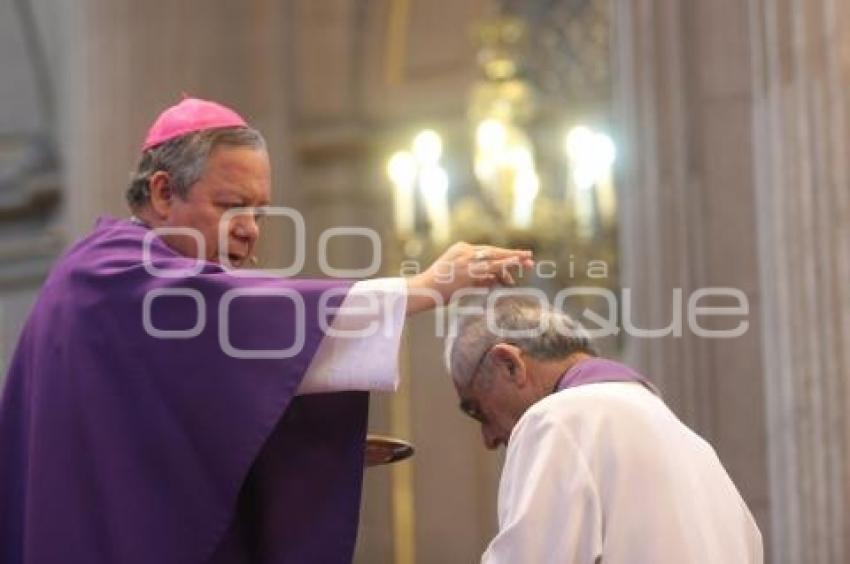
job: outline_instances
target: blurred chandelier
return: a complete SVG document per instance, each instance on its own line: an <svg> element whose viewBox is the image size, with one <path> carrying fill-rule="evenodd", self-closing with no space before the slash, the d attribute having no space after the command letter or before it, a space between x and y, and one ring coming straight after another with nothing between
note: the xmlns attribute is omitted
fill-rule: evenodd
<svg viewBox="0 0 850 564"><path fill-rule="evenodd" d="M553 121L549 115L540 116L535 98L536 89L523 73L522 56L529 35L527 23L520 17L504 15L481 24L478 29L480 77L471 90L467 111L469 124L461 152L470 170L466 178L453 178L444 164L446 141L436 129L423 129L411 137L408 147L394 152L387 161L387 173L393 189L395 230L407 256L435 253L453 240L533 247L539 255L566 261L565 253L613 259L616 243L615 219L616 207L612 173L615 156L614 142L604 133L581 123L581 115ZM557 121L571 123L557 131Z"/></svg>

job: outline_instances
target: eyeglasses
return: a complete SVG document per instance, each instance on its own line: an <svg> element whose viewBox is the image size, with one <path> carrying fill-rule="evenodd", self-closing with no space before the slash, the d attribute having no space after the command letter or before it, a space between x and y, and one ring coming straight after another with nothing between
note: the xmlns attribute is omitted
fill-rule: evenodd
<svg viewBox="0 0 850 564"><path fill-rule="evenodd" d="M461 411L468 416L478 421L483 424L487 424L487 419L478 405L477 401L470 399L465 399L461 401L459 406Z"/></svg>

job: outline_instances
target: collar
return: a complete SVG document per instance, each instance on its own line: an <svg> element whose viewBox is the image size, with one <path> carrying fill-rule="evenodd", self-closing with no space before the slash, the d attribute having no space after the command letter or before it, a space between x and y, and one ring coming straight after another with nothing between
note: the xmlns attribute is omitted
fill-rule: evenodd
<svg viewBox="0 0 850 564"><path fill-rule="evenodd" d="M568 368L558 380L554 388L553 393L566 389L587 384L607 382L635 382L641 384L655 394L660 395L657 388L647 378L626 365L612 360L595 357L591 357L580 361Z"/></svg>

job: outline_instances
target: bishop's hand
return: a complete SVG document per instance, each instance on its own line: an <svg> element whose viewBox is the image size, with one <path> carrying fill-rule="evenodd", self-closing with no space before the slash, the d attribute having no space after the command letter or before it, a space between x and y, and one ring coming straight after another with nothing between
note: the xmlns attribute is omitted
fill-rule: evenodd
<svg viewBox="0 0 850 564"><path fill-rule="evenodd" d="M506 249L492 246L480 245L473 245L463 242L454 244L446 251L425 271L407 279L409 293L406 313L411 314L448 304L456 291L471 287L491 286L497 284L514 285L514 276L519 268L533 266L532 252L527 250Z"/></svg>

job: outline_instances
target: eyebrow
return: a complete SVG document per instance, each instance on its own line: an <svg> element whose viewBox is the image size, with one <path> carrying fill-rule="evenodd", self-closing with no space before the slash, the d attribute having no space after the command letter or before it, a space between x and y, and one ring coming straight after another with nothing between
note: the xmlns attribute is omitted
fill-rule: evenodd
<svg viewBox="0 0 850 564"><path fill-rule="evenodd" d="M239 200L246 205L242 207L267 207L272 203L268 200L264 199L254 205L250 205L250 194L246 193L246 189L242 185L225 181L223 181L215 190L213 193L213 198L217 199L226 198L231 198L235 200Z"/></svg>
<svg viewBox="0 0 850 564"><path fill-rule="evenodd" d="M270 206L270 202L264 200L256 204L251 204L245 196L233 194L223 195L219 194L218 196L214 197L214 201L218 201L220 202L224 201L228 202L228 205L232 204L242 208L258 211L265 213Z"/></svg>

